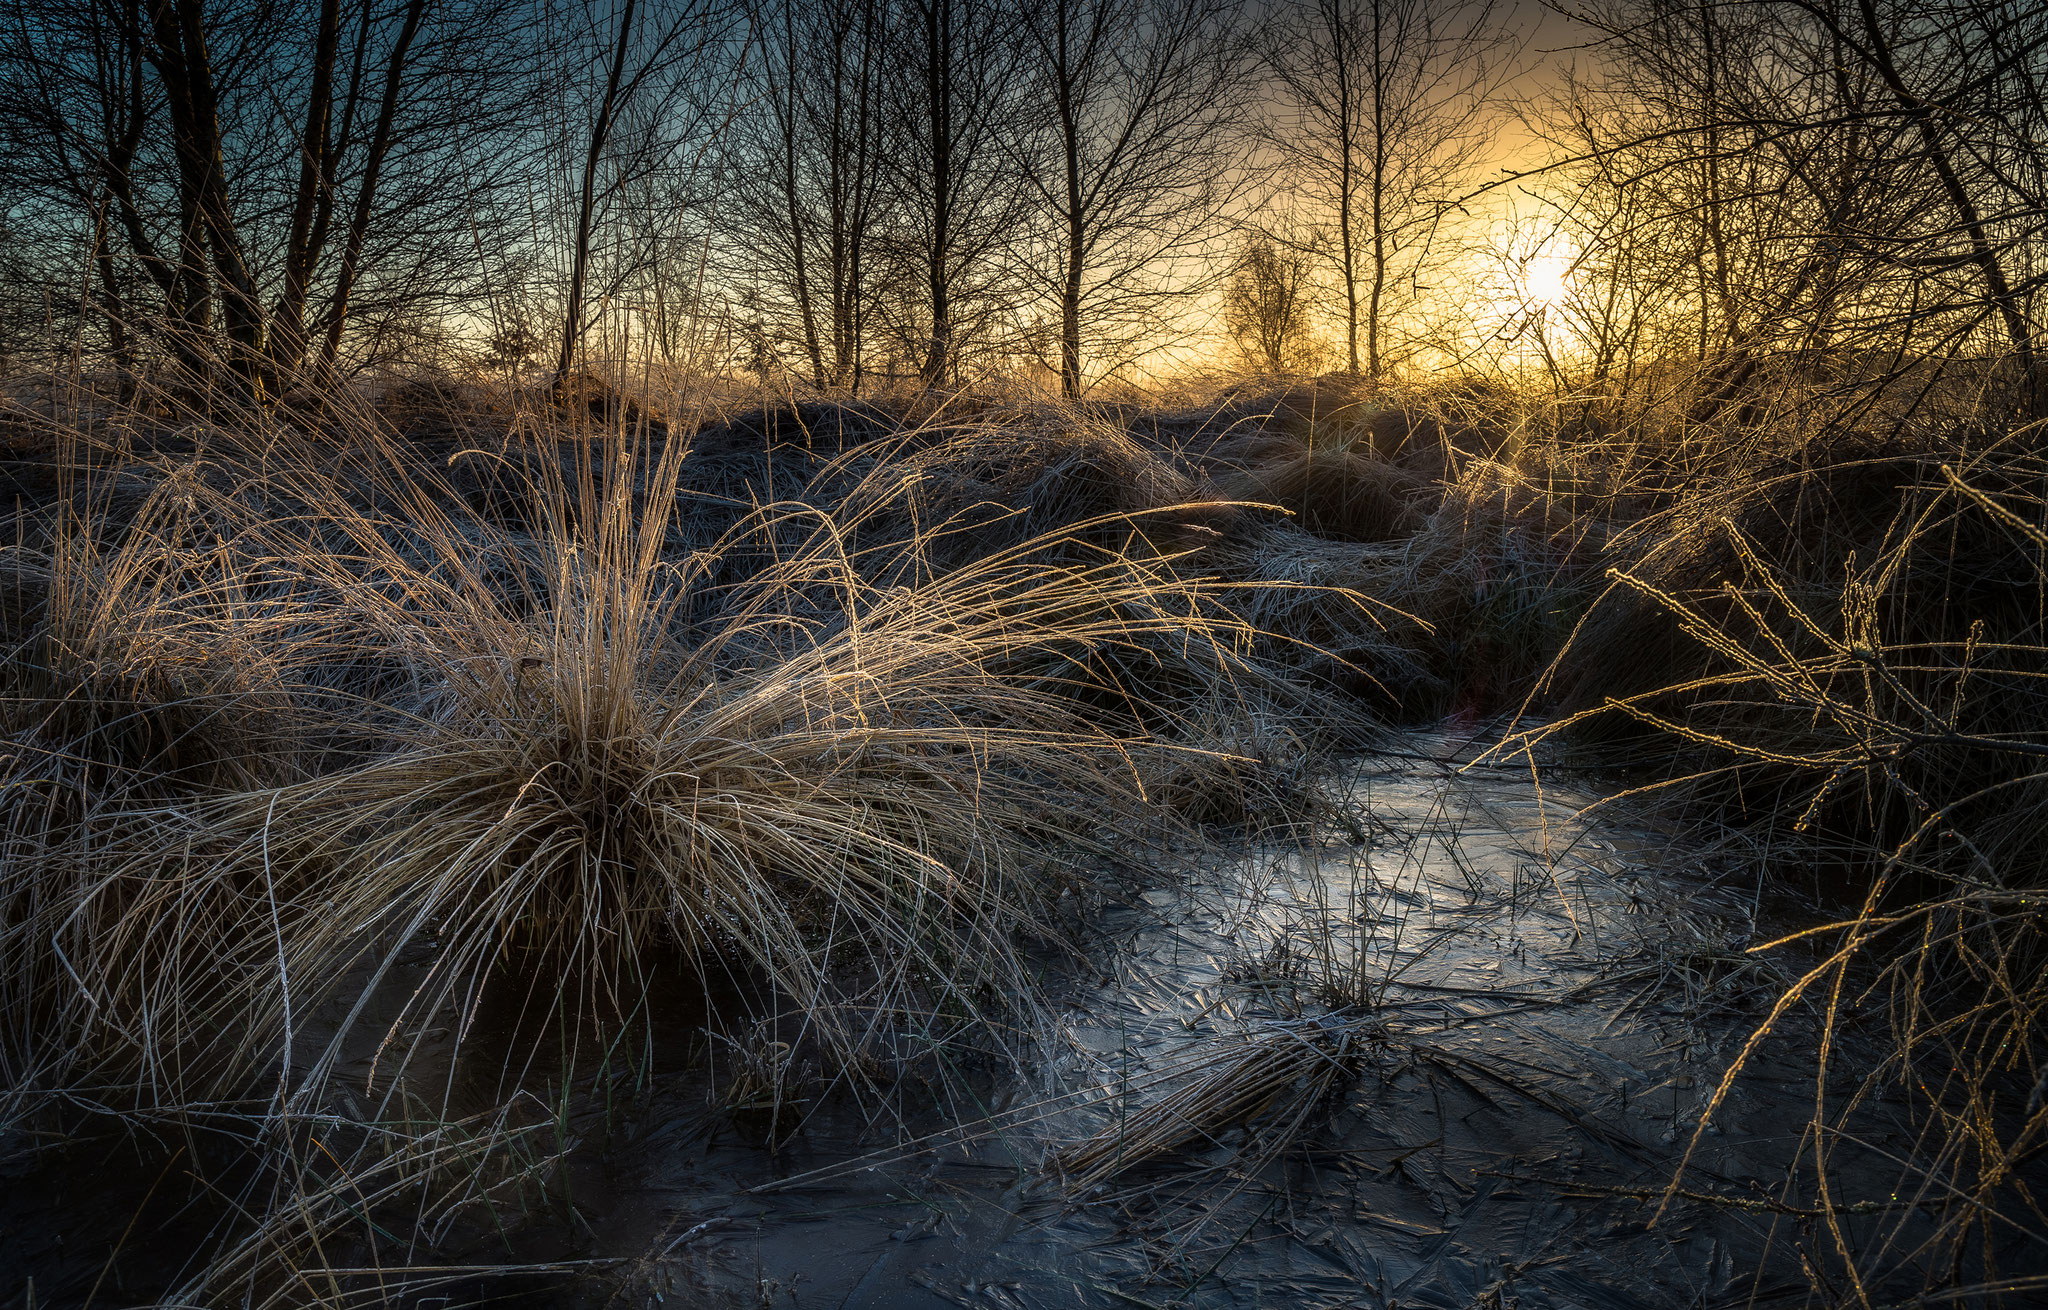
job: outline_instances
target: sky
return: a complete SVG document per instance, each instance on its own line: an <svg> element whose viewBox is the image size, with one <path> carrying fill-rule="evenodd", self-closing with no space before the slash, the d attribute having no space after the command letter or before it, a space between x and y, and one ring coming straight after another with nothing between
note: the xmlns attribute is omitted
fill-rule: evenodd
<svg viewBox="0 0 2048 1310"><path fill-rule="evenodd" d="M1500 333L1512 334L1533 307L1565 293L1561 280L1576 252L1543 238L1549 227L1543 198L1551 184L1541 176L1508 181L1508 175L1539 165L1545 149L1516 114L1505 108L1491 122L1491 136L1474 168L1473 185L1501 182L1471 199L1464 217L1445 224L1443 246L1461 248L1450 266L1437 267L1421 310L1439 330L1457 322L1464 348L1481 349L1488 337L1501 352L1511 357L1516 345ZM1504 89L1506 102L1539 102L1561 85L1561 68L1590 63L1593 29L1539 0L1500 0L1499 16L1517 35L1509 50L1513 68ZM1189 323L1193 331L1178 349L1170 348L1151 366L1166 374L1218 351L1226 363L1234 350L1221 334L1220 300L1206 296Z"/></svg>
<svg viewBox="0 0 2048 1310"><path fill-rule="evenodd" d="M1559 66L1586 59L1585 47L1594 35L1591 29L1539 0L1505 0L1506 22L1520 34L1519 73L1510 87L1511 93L1525 99L1537 99L1556 86ZM1515 156L1526 151L1529 142L1518 134L1511 133L1502 141L1504 163L1524 162Z"/></svg>

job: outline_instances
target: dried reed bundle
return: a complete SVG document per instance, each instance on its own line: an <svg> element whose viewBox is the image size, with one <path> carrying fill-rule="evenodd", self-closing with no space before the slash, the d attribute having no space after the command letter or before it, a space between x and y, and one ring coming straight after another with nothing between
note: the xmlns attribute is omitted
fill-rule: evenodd
<svg viewBox="0 0 2048 1310"><path fill-rule="evenodd" d="M1269 1114L1277 1131L1260 1137L1261 1154L1268 1157L1286 1144L1312 1111L1349 1072L1357 1038L1354 1024L1336 1015L1319 1019L1265 1022L1252 1033L1213 1040L1157 1069L1118 1093L1118 1101L1162 1087L1168 1090L1134 1111L1120 1112L1117 1120L1083 1141L1056 1151L1047 1164L1072 1195L1086 1195L1124 1174L1188 1146L1215 1145L1228 1128Z"/></svg>

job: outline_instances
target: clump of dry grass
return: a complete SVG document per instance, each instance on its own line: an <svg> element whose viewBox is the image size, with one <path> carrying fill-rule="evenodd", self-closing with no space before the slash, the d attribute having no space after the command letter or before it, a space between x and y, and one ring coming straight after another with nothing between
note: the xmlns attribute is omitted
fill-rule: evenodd
<svg viewBox="0 0 2048 1310"><path fill-rule="evenodd" d="M870 450L839 462L850 473L863 464L865 476L851 486L828 470L819 486L858 529L865 546L898 548L915 537L924 540L923 558L959 562L1035 538L1044 544L1175 554L1197 550L1234 531L1241 516L1235 506L1206 500L1195 480L1163 451L1139 441L1127 431L1086 415L1044 410L986 416L974 422L919 428L880 448L900 447L902 455L877 461Z"/></svg>
<svg viewBox="0 0 2048 1310"><path fill-rule="evenodd" d="M310 731L295 685L297 642L309 635L289 585L278 585L269 562L252 555L196 472L187 468L166 476L127 521L112 525L60 511L46 548L18 547L13 562L20 589L34 595L4 680L5 761L0 761L0 931L0 1076L14 1112L59 1087L86 1085L113 1104L179 1100L200 1067L248 1070L241 986L268 966L251 935L263 894L208 866L207 835L192 809L206 800L288 781L306 768Z"/></svg>
<svg viewBox="0 0 2048 1310"><path fill-rule="evenodd" d="M1272 504L1287 510L1308 533L1337 541L1378 542L1409 537L1421 528L1430 487L1424 478L1372 453L1349 447L1304 446L1296 450L1268 452L1212 479L1217 495L1226 500Z"/></svg>
<svg viewBox="0 0 2048 1310"><path fill-rule="evenodd" d="M1318 542L1281 526L1270 530L1248 547L1240 572L1267 580L1247 604L1246 616L1268 641L1283 638L1321 681L1349 692L1389 719L1434 720L1449 714L1482 714L1517 709L1573 624L1589 594L1584 579L1591 556L1585 524L1513 467L1474 460L1416 532L1398 541L1343 545Z"/></svg>
<svg viewBox="0 0 2048 1310"><path fill-rule="evenodd" d="M1430 685L1437 674L1418 657L1432 630L1431 620L1383 597L1390 581L1400 576L1401 547L1390 544L1357 545L1322 542L1286 525L1275 525L1238 549L1234 573L1264 580L1241 595L1240 604L1264 658L1273 663L1298 667L1319 689L1360 705L1382 720L1398 717L1405 696L1415 687Z"/></svg>
<svg viewBox="0 0 2048 1310"><path fill-rule="evenodd" d="M513 397L439 373L423 372L396 381L384 388L374 407L379 417L407 439L417 441L502 428L512 417ZM320 401L333 403L333 398L321 397Z"/></svg>
<svg viewBox="0 0 2048 1310"><path fill-rule="evenodd" d="M1096 419L1038 408L984 415L971 424L909 431L880 446L901 456L857 449L823 471L803 496L808 503L836 505L862 573L880 585L897 586L994 553L1014 551L1040 569L1126 570L1136 585L1113 603L1130 639L1021 652L1001 665L1006 675L1057 688L1085 705L1093 721L1187 747L1167 765L1172 796L1203 812L1229 790L1269 791L1274 769L1250 766L1271 752L1237 750L1252 737L1270 737L1283 723L1303 747L1358 739L1358 716L1298 675L1314 637L1304 633L1267 644L1257 627L1273 577L1252 545L1262 534L1247 506L1211 499L1174 453ZM1357 609L1359 598L1342 596L1332 606ZM1185 640L1196 627L1208 636Z"/></svg>
<svg viewBox="0 0 2048 1310"><path fill-rule="evenodd" d="M678 620L717 569L716 550L673 561L662 553L668 506L643 489L674 486L674 466L644 480L622 465L564 491L586 502L543 539L542 592L508 606L449 559L427 567L386 550L375 571L418 579L399 588L335 589L423 667L423 695L387 754L301 782L250 793L207 812L235 852L321 900L327 912L303 943L312 978L333 977L367 958L379 973L409 944L433 937L438 958L393 1030L468 999L504 962L529 961L529 979L578 977L575 995L533 982L532 1005L629 1014L646 973L672 954L694 969L724 971L807 1015L807 1038L849 1067L902 1017L942 1014L992 1033L1001 1003L1026 991L1014 936L1046 922L1063 876L1045 853L1088 846L1114 815L1163 815L1144 790L1158 758L1190 748L1101 726L1090 661L1176 644L1209 670L1233 667L1242 626L1159 560L1140 568L1114 552L1054 569L1042 563L1053 542L1033 538L910 586L871 584L840 523L803 505L767 506L730 538L773 532L800 547L721 597L704 622ZM383 538L367 528L355 534L369 551Z"/></svg>
<svg viewBox="0 0 2048 1310"><path fill-rule="evenodd" d="M1388 592L1389 599L1434 616L1437 667L1456 671L1443 707L1450 713L1479 714L1517 709L1591 597L1587 581L1600 529L1515 466L1473 460L1404 558L1402 585Z"/></svg>
<svg viewBox="0 0 2048 1310"><path fill-rule="evenodd" d="M1251 1032L1207 1041L1119 1089L1117 1117L1090 1137L1056 1151L1046 1163L1071 1196L1088 1196L1123 1175L1183 1150L1216 1147L1230 1130L1263 1119L1265 1127L1245 1155L1268 1161L1294 1139L1319 1104L1354 1075L1366 1041L1355 1020L1334 1014L1312 1019L1263 1021ZM1133 1109L1129 1103L1134 1096L1149 1097Z"/></svg>
<svg viewBox="0 0 2048 1310"><path fill-rule="evenodd" d="M152 493L118 541L104 539L93 523L64 516L48 554L17 547L12 569L17 598L31 597L17 626L26 629L7 662L3 716L21 751L36 754L39 772L69 776L74 790L104 794L163 781L189 788L231 789L255 784L290 766L292 726L280 607L252 574L262 568L193 503L202 493L174 474Z"/></svg>
<svg viewBox="0 0 2048 1310"><path fill-rule="evenodd" d="M1175 723L1170 732L1159 735L1157 748L1141 756L1141 784L1148 802L1201 828L1230 830L1269 838L1312 827L1328 808L1318 773L1333 745L1343 745L1320 725L1284 711L1284 706L1241 704L1215 697Z"/></svg>
<svg viewBox="0 0 2048 1310"><path fill-rule="evenodd" d="M1269 399L1270 409L1252 423L1227 432L1198 452L1215 491L1222 499L1274 505L1288 512L1302 529L1322 539L1351 542L1383 542L1406 538L1419 532L1447 482L1457 480L1444 426L1424 411L1409 409L1343 378L1318 379Z"/></svg>

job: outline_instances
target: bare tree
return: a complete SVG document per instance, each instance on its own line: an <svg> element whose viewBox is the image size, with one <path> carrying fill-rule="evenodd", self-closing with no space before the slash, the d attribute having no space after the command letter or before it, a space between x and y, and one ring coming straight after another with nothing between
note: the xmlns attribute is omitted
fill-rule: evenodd
<svg viewBox="0 0 2048 1310"><path fill-rule="evenodd" d="M1014 150L1045 220L1026 273L1058 307L1058 369L1064 394L1075 399L1085 389L1085 346L1126 347L1161 328L1161 306L1213 271L1204 254L1243 178L1237 136L1251 94L1240 26L1242 0L1042 0L1028 11L1027 36L1035 110Z"/></svg>
<svg viewBox="0 0 2048 1310"><path fill-rule="evenodd" d="M2030 418L2048 410L2048 383L2038 363L2031 312L2034 289L2016 284L2008 268L2012 247L2042 235L2044 192L2001 172L2000 161L2018 162L2037 180L2046 150L2040 136L2012 136L1995 125L2013 123L2022 135L2041 126L2044 61L2048 61L2048 17L2039 8L1990 3L1962 4L1950 13L1923 14L1918 6L1881 15L1874 0L1857 0L1858 29L1851 33L1831 8L1803 5L1819 16L1834 44L1850 51L1875 74L1921 143L1927 168L1936 176L1990 304L1997 312L2021 380L2021 405ZM1979 190L2024 207L2018 228L1987 213ZM1902 44L1915 50L1914 69L1934 85L1911 82L1894 52ZM1990 140L1985 139L1972 111L1990 114Z"/></svg>
<svg viewBox="0 0 2048 1310"><path fill-rule="evenodd" d="M760 342L767 348L789 348L803 359L811 386L860 389L867 367L867 344L877 300L877 250L891 197L882 156L889 130L883 96L892 12L881 0L764 0L751 14L760 38L759 56L748 69L745 97L752 105L728 143L725 166L732 212L724 226L732 257L727 272L759 309Z"/></svg>
<svg viewBox="0 0 2048 1310"><path fill-rule="evenodd" d="M574 227L572 263L558 359L553 378L558 387L570 370L577 344L584 329L583 298L589 261L591 229L596 203L598 166L604 155L622 94L631 94L622 77L631 48L638 0L622 0L617 32L611 40L605 86L598 100L582 165L577 216Z"/></svg>
<svg viewBox="0 0 2048 1310"><path fill-rule="evenodd" d="M222 140L219 89L208 41L203 0L155 0L148 7L148 37L142 49L160 82L177 166L181 238L189 268L197 269L210 260L223 304L230 365L249 386L260 386L257 370L265 330L262 307L231 200Z"/></svg>
<svg viewBox="0 0 2048 1310"><path fill-rule="evenodd" d="M1378 382L1401 353L1391 342L1391 324L1406 287L1418 285L1443 249L1435 240L1443 212L1467 183L1481 147L1483 119L1499 86L1508 31L1501 25L1496 0L1294 0L1267 29L1260 49L1277 91L1260 138L1302 217L1309 216L1327 231L1318 245L1332 262L1343 288L1347 368Z"/></svg>
<svg viewBox="0 0 2048 1310"><path fill-rule="evenodd" d="M519 20L511 0L99 0L73 8L11 0L0 33L0 131L14 166L1 181L13 212L35 217L26 237L38 259L93 267L111 354L125 373L140 357L168 352L186 376L203 383L221 362L247 393L266 395L300 375L312 318L328 332L330 362L366 271L376 279L373 313L435 316L459 298L469 234L492 226L490 194L518 159L513 93L518 72ZM462 156L468 147L494 158L480 170Z"/></svg>
<svg viewBox="0 0 2048 1310"><path fill-rule="evenodd" d="M1775 413L1805 424L1858 413L1910 378L1909 406L1947 374L2011 380L2016 406L2032 414L2043 406L2039 313L2044 202L2040 70L2048 53L2048 12L1973 1L1935 8L1876 0L1792 0L1755 4L1622 0L1575 14L1604 37L1597 78L1570 84L1546 123L1570 186L1548 190L1588 278L1613 284L1608 303L1626 303L1626 286L1662 288L1661 339L1640 342L1637 357L1691 358L1682 410L1691 421L1754 425ZM1603 299L1591 285L1578 301L1589 312ZM1577 326L1582 340L1605 327L1589 317ZM1785 384L1810 377L1819 389L1787 390Z"/></svg>
<svg viewBox="0 0 2048 1310"><path fill-rule="evenodd" d="M1312 368L1317 356L1313 330L1313 274L1311 254L1297 246L1278 245L1269 238L1259 236L1248 240L1235 266L1224 296L1224 322L1247 367L1274 376Z"/></svg>
<svg viewBox="0 0 2048 1310"><path fill-rule="evenodd" d="M893 66L901 71L887 83L888 105L898 135L887 154L908 271L920 285L923 323L913 335L919 375L928 387L943 384L958 366L965 342L1001 315L1008 250L1022 217L1023 191L1001 146L1006 116L1016 110L1021 70L1019 12L994 0L904 0L895 33Z"/></svg>
<svg viewBox="0 0 2048 1310"><path fill-rule="evenodd" d="M568 57L600 72L588 100L567 110L573 144L574 212L568 232L567 279L553 375L557 387L569 375L592 317L587 308L598 239L609 237L612 250L598 300L607 300L660 256L659 241L645 226L645 210L667 208L666 198L646 192L646 183L676 168L714 110L716 101L697 94L705 81L718 81L717 56L726 49L736 11L721 0L615 0L608 13L592 0L586 0L570 19L576 37ZM574 89L581 68L571 66L563 80ZM572 121L578 109L587 116L581 124Z"/></svg>
<svg viewBox="0 0 2048 1310"><path fill-rule="evenodd" d="M407 75L408 59L427 12L428 0L407 0L385 61L376 113L345 234L344 245L325 315L325 338L321 359L323 376L332 379L373 215L377 212L379 185L390 153ZM289 367L296 367L303 337L297 318L303 303L303 286L319 256L332 208L335 160L349 143L344 139L320 146L318 194L322 197L313 237L298 258L305 268L298 281L299 298L294 302L294 282L288 277L285 300L279 314L286 336L272 356ZM354 122L363 74L359 52L366 43L370 11L366 7L357 43L358 54L343 115L344 131ZM310 141L313 116L308 115Z"/></svg>

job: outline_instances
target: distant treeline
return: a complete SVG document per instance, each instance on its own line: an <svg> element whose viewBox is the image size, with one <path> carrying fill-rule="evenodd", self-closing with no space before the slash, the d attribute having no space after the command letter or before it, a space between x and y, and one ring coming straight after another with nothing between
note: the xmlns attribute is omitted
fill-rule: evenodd
<svg viewBox="0 0 2048 1310"><path fill-rule="evenodd" d="M751 375L779 386L856 393L882 384L948 386L1028 368L1074 395L1189 337L1192 303L1220 322L1233 362L1267 374L1337 368L1378 379L1516 360L1586 405L1645 399L1701 421L1765 412L1758 393L1791 375L1854 406L1957 358L2006 405L2037 412L2048 185L2048 5L1904 0L1599 0L1570 16L1591 42L1548 75L1497 0L223 0L0 0L0 351L25 368L222 383L268 397L389 366L450 363L525 379L564 376L585 359L636 359L678 376ZM1502 174L1499 132L1514 120L1539 143L1523 177ZM1516 296L1537 257L1568 261L1563 295ZM1501 195L1521 196L1507 235L1474 220Z"/></svg>

